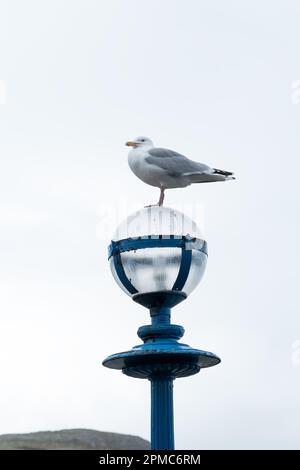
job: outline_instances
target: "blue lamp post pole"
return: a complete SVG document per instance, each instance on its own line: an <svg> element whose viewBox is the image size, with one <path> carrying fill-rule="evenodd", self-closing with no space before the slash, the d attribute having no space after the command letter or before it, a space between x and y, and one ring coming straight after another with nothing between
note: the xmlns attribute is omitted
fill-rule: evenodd
<svg viewBox="0 0 300 470"><path fill-rule="evenodd" d="M159 237L147 236L124 239L112 243L109 248L109 256L114 276L120 286L129 293L135 302L150 310L151 324L139 327L137 334L143 343L133 347L131 350L111 355L103 361L103 365L110 368L121 370L125 375L136 378L148 379L151 383L151 450L174 450L173 382L177 378L190 376L198 373L201 368L210 367L219 363L220 359L213 353L192 348L186 344L178 342L184 333L183 327L171 323L171 309L186 299L187 295L183 289L185 285L188 291L187 282L194 262L197 269L203 271L207 255L207 244L202 240L181 235L175 237L171 235L167 237ZM137 277L139 273L140 263L149 266L155 257L151 255L152 248L170 249L168 256L175 250L178 264L178 273L175 279L170 284L171 289L165 289L140 292L133 283L134 273L132 266L133 259L137 266ZM163 271L168 269L166 263L154 277L165 279ZM142 252L142 258L131 258ZM162 286L159 280L158 287ZM135 282L138 284L138 276Z"/></svg>
<svg viewBox="0 0 300 470"><path fill-rule="evenodd" d="M174 422L173 399L173 386L174 374L170 366L163 367L160 362L160 367L154 368L153 372L149 377L151 384L151 445L152 449L174 449ZM152 322L149 333L151 334L154 341L158 339L175 340L181 336L180 327L177 331L171 327L170 320L170 315L171 311L169 307L162 307L153 310L150 314ZM141 339L147 341L147 327L140 334ZM153 337L153 332L156 328L156 332ZM146 336L142 335L146 331Z"/></svg>

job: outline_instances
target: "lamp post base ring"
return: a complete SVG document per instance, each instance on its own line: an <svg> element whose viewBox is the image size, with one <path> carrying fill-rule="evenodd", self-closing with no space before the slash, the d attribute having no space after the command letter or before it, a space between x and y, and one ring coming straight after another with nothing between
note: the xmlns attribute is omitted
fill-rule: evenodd
<svg viewBox="0 0 300 470"><path fill-rule="evenodd" d="M201 368L211 367L219 363L220 359L213 353L192 348L187 345L168 340L169 341L152 342L146 343L135 347L129 351L115 354L110 356L104 360L103 365L110 368L115 369L122 370L124 374L133 377L146 379L150 378L153 373L161 373L170 374L173 378L186 377L198 373Z"/></svg>

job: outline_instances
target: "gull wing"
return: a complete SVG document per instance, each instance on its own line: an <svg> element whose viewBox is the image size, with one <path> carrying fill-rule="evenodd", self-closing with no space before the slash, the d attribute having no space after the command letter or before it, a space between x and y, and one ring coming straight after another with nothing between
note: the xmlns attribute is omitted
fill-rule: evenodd
<svg viewBox="0 0 300 470"><path fill-rule="evenodd" d="M162 148L151 148L147 153L145 160L147 163L155 165L164 170L171 176L181 176L187 174L197 174L202 173L211 172L211 168L204 164L193 161L182 155L174 151Z"/></svg>

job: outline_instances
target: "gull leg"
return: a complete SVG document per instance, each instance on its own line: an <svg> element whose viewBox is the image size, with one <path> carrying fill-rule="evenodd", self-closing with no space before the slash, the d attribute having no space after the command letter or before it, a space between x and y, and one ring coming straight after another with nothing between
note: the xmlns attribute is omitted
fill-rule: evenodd
<svg viewBox="0 0 300 470"><path fill-rule="evenodd" d="M160 193L160 197L159 199L158 206L162 206L164 201L164 188L161 188Z"/></svg>
<svg viewBox="0 0 300 470"><path fill-rule="evenodd" d="M162 206L164 201L164 192L165 188L161 188L160 191L160 196L158 204L148 205L144 207L146 208L154 207L158 206Z"/></svg>

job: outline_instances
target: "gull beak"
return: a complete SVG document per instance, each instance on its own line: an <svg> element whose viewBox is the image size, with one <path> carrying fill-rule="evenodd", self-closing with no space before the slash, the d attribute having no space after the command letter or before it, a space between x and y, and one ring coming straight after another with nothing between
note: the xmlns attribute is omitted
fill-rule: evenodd
<svg viewBox="0 0 300 470"><path fill-rule="evenodd" d="M135 147L133 148L137 147L137 143L133 141L129 141L124 145L128 146Z"/></svg>

